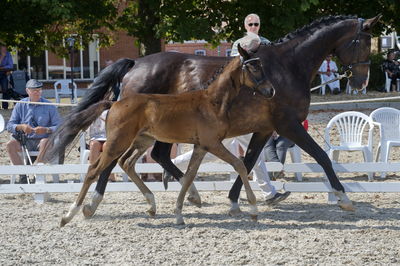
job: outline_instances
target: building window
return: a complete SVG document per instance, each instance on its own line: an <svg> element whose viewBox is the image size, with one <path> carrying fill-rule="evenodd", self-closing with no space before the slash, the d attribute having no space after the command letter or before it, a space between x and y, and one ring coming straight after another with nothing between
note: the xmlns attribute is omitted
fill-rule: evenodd
<svg viewBox="0 0 400 266"><path fill-rule="evenodd" d="M226 57L230 57L231 55L231 49L226 49L225 54Z"/></svg>
<svg viewBox="0 0 400 266"><path fill-rule="evenodd" d="M200 50L195 50L194 54L197 55L206 56L206 50L202 49Z"/></svg>
<svg viewBox="0 0 400 266"><path fill-rule="evenodd" d="M98 41L96 39L81 49L75 49L73 54L74 60L73 67L71 68L71 61L69 56L66 58L61 58L54 54L47 51L44 51L40 56L31 56L26 54L18 53L18 63L17 67L18 69L27 71L30 77L41 80L46 80L71 79L71 70L73 71L74 79L94 79L100 71Z"/></svg>

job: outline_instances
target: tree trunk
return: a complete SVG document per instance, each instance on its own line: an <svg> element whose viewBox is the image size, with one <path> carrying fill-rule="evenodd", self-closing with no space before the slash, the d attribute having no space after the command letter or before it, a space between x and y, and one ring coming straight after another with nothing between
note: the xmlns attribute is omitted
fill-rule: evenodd
<svg viewBox="0 0 400 266"><path fill-rule="evenodd" d="M161 39L158 35L156 31L156 26L160 24L159 9L161 5L161 0L154 0L150 1L146 0L139 0L139 15L140 19L143 24L143 29L145 29L145 33L143 35L143 39L140 40L142 45L144 46L144 51L141 52L143 56L162 51L161 50Z"/></svg>

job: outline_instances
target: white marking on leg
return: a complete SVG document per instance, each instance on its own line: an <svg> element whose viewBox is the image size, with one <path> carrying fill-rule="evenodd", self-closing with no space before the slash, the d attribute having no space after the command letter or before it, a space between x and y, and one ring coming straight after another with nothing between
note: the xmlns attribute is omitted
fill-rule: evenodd
<svg viewBox="0 0 400 266"><path fill-rule="evenodd" d="M144 195L146 200L151 207L150 208L148 211L148 212L150 216L154 216L156 213L156 205L155 201L154 194L150 193L147 193Z"/></svg>

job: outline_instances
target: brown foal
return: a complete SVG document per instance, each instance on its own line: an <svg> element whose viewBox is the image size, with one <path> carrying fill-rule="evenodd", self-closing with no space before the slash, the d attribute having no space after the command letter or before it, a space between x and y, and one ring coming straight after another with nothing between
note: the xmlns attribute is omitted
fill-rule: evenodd
<svg viewBox="0 0 400 266"><path fill-rule="evenodd" d="M184 197L196 174L202 160L206 152L210 152L233 166L242 179L250 206L250 212L252 220L257 220L257 214L256 199L248 180L246 168L241 160L237 158L226 149L221 142L227 136L230 125L227 112L242 86L246 86L263 93L267 90L273 90L270 84L266 79L259 59L239 46L240 57L235 58L228 64L220 75L206 90L188 92L177 95L135 94L113 104L108 114L106 127L107 133L107 145L98 160L90 166L83 185L76 201L71 207L67 215L62 218L61 227L69 222L79 210L90 186L105 169L118 159L121 166L128 174L145 196L150 206L149 214L154 216L156 211L154 197L152 193L141 181L133 167L142 150L153 142L143 140L147 136L167 143L189 143L194 144L194 151L187 171L183 179L182 187L177 200L175 213L177 224L184 224L182 213ZM99 104L85 111L96 115L109 105L107 104ZM138 142L143 146L138 153Z"/></svg>

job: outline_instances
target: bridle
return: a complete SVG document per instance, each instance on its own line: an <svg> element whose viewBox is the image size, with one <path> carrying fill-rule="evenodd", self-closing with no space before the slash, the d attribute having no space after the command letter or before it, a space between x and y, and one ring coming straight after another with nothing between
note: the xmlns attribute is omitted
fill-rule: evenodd
<svg viewBox="0 0 400 266"><path fill-rule="evenodd" d="M358 22L358 27L357 32L354 37L352 41L346 45L346 49L350 47L351 45L352 49L352 56L353 54L352 60L349 61L353 63L346 64L348 65L343 65L344 71L350 71L351 73L351 69L355 66L360 65L370 65L371 61L370 60L364 61L360 61L360 46L359 48L360 43L360 39L361 35L363 35L371 37L371 33L364 32L362 31L364 20L365 19L359 18L358 17L359 24Z"/></svg>
<svg viewBox="0 0 400 266"><path fill-rule="evenodd" d="M244 80L244 72L247 72L251 80L255 85L253 86L254 94L257 92L259 92L262 94L259 90L255 89L257 88L263 83L267 80L267 78L263 68L262 65L261 61L259 57L255 57L257 58L253 58L242 61L242 77ZM260 80L257 80L257 79L253 73L249 70L248 65L249 63L258 61L261 67L262 76ZM272 94L271 98L275 95L275 91L272 87L273 91L273 96Z"/></svg>

